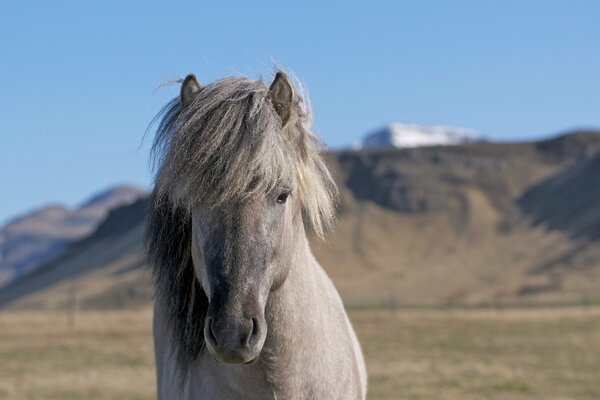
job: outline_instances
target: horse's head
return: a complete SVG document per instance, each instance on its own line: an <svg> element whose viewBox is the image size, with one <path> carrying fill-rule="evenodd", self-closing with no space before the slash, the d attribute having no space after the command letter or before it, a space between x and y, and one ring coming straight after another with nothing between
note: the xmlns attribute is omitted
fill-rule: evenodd
<svg viewBox="0 0 600 400"><path fill-rule="evenodd" d="M241 363L250 362L257 358L265 341L267 330L264 312L270 292L282 284L289 271L293 218L301 213L297 202L288 201L294 192L293 182L290 178L276 183L265 192L258 190L250 196L237 197L212 207L197 205L192 208L192 255L196 274L210 302L204 326L204 336L208 349L215 358L224 363ZM294 100L293 88L285 75L278 74L270 89L270 98L282 122L281 129L288 121ZM189 78L183 84L181 94L183 104L193 101L192 97L200 88L195 79ZM247 175L247 170L239 172Z"/></svg>
<svg viewBox="0 0 600 400"><path fill-rule="evenodd" d="M332 218L335 187L321 157L318 139L308 130L310 113L297 95L288 77L280 71L269 88L260 81L251 81L244 78L230 78L202 87L192 74L183 81L179 98L169 106L161 123L155 149L159 149L161 165L156 180L154 211L149 227L149 252L155 259L155 280L160 296L170 297L172 318L182 343L196 349L193 340L202 340L214 358L225 363L247 363L256 359L261 352L268 330L265 311L272 292L282 288L297 255L298 243L305 243L303 220L310 221L318 234ZM185 264L182 271L173 270L173 263ZM202 323L202 331L194 335L195 323ZM191 273L195 282L186 288ZM189 357L183 347L183 358ZM169 254L181 260L173 261Z"/></svg>
<svg viewBox="0 0 600 400"><path fill-rule="evenodd" d="M283 185L278 189L245 201L226 204L210 209L199 206L192 210L192 256L196 274L209 301L209 305L204 327L204 336L208 349L215 358L226 363L250 362L258 356L265 340L267 329L264 312L271 291L282 285L288 273L291 259L293 228L293 218L297 210L290 196L294 188L288 185Z"/></svg>

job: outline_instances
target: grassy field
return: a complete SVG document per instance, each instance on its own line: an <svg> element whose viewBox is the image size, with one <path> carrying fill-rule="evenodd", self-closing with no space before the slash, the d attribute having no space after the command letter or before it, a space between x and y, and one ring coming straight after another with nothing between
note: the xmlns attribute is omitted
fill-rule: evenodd
<svg viewBox="0 0 600 400"><path fill-rule="evenodd" d="M481 310L445 310L354 311L351 315L363 345L369 372L369 399L600 399L600 307L584 308ZM154 376L149 311L119 313L84 312L78 315L74 324L61 314L9 313L0 314L0 399L13 400L60 399L154 399Z"/></svg>

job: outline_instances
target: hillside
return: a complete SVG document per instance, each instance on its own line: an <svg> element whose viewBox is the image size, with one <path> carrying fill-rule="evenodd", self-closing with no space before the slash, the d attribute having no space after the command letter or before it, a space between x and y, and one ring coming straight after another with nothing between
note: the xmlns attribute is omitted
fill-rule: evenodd
<svg viewBox="0 0 600 400"><path fill-rule="evenodd" d="M390 148L335 152L327 156L342 195L336 228L322 244L311 239L313 250L336 284L347 304L355 307L378 306L569 302L600 301L600 250L598 234L600 201L598 179L600 172L600 133L577 132L541 142L500 144L480 142L449 146L396 149ZM114 210L94 234L71 246L66 253L31 274L0 291L0 306L19 308L59 308L76 298L79 306L85 308L115 308L141 305L151 301L151 292L141 253L145 204L142 200L128 206Z"/></svg>
<svg viewBox="0 0 600 400"><path fill-rule="evenodd" d="M85 237L94 231L105 218L110 210L116 207L131 203L140 197L147 195L144 190L131 186L117 186L101 192L77 208L70 208L60 205L52 205L44 207L17 218L0 227L0 286L4 283L24 275L62 253L69 244Z"/></svg>

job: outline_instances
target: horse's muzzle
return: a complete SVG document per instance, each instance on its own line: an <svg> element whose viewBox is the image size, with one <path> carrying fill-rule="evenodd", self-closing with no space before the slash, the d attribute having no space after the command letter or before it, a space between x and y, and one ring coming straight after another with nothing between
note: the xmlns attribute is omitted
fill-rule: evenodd
<svg viewBox="0 0 600 400"><path fill-rule="evenodd" d="M216 315L206 317L204 328L204 335L208 350L216 360L223 363L232 364L250 363L258 357L263 346L266 335L266 323L263 318L254 317L250 318L232 318L226 315Z"/></svg>

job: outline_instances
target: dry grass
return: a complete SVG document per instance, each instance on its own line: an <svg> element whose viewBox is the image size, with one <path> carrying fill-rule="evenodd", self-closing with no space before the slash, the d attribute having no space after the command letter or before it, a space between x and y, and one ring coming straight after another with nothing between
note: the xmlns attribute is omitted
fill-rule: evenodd
<svg viewBox="0 0 600 400"><path fill-rule="evenodd" d="M370 399L600 399L600 308L580 309L561 308L492 311L480 310L458 311L420 310L400 310L393 313L381 311L356 311L351 314L363 345L368 364ZM63 314L19 313L0 314L0 398L8 400L62 399L154 399L154 378L150 311L118 313L85 312L78 315L73 328Z"/></svg>
<svg viewBox="0 0 600 400"><path fill-rule="evenodd" d="M356 314L354 320L362 341L369 368L370 394L371 399L577 399L600 399L600 309L575 309L539 310L524 310L484 311L402 311L393 315L381 312Z"/></svg>
<svg viewBox="0 0 600 400"><path fill-rule="evenodd" d="M154 387L153 354L151 336L151 312L130 312L120 313L83 313L77 316L74 327L69 325L65 314L16 313L0 315L0 399L21 400L54 399L58 400L79 399L95 400L104 399L154 399Z"/></svg>

